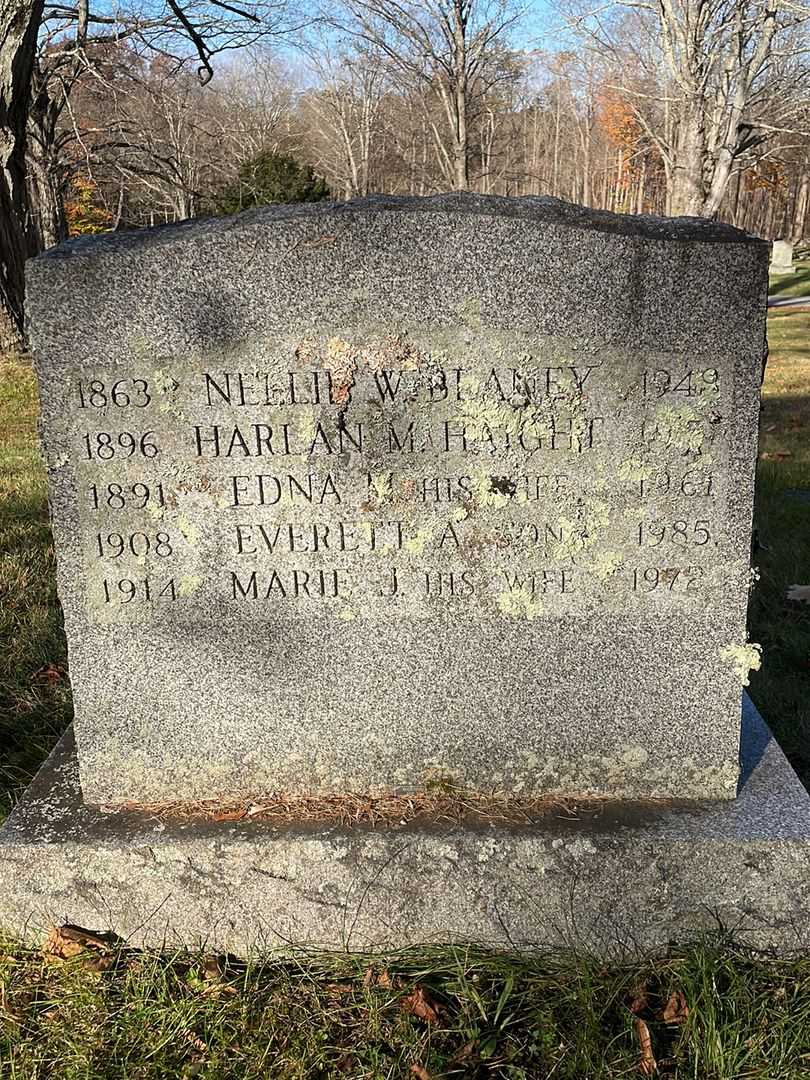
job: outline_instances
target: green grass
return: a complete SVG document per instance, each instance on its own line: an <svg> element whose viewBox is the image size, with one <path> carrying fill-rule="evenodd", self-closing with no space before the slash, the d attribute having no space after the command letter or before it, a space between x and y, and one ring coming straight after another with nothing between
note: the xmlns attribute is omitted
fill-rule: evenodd
<svg viewBox="0 0 810 1080"><path fill-rule="evenodd" d="M749 612L750 638L763 646L762 669L751 674L751 695L805 784L810 788L810 604L788 601L786 594L791 584L810 585L810 503L793 497L792 492L806 490L810 494L810 311L785 309L771 312L769 319L769 356L763 390L755 523L758 548L753 556L761 577L752 594Z"/></svg>
<svg viewBox="0 0 810 1080"><path fill-rule="evenodd" d="M101 960L91 951L62 962L12 941L0 944L0 1080L170 1080L174 1077L390 1080L415 1077L520 1080L605 1080L640 1076L641 1049L631 1001L650 1031L660 1076L692 1080L799 1080L810 1076L810 958L779 960L747 953L728 938L694 944L655 960L608 966L576 955L521 957L447 947L410 952L377 961L377 976L365 979L371 960L358 954L302 955L295 961L235 965L209 958L113 950ZM36 447L36 380L25 362L0 365L0 662L0 735L4 763L0 778L0 808L8 809L72 717L63 632L54 586L54 558L47 516L44 469ZM751 692L805 782L810 781L810 607L786 600L789 585L810 583L810 504L789 497L789 489L810 489L810 312L782 311L770 315L771 351L763 393L762 436L756 514L761 579L751 597L751 638L764 646L762 671L752 674ZM680 1024L667 1024L659 1014L673 990L682 993L690 1013ZM417 987L439 1014L433 1023L407 1010Z"/></svg>
<svg viewBox="0 0 810 1080"><path fill-rule="evenodd" d="M56 599L54 554L48 516L44 469L36 438L37 399L35 378L28 363L9 361L0 363L0 643L0 747L0 819L4 816L70 721L72 713L69 685L65 676L66 649L60 608Z"/></svg>
<svg viewBox="0 0 810 1080"><path fill-rule="evenodd" d="M805 1080L810 1069L810 959L787 961L753 957L726 940L705 941L658 960L608 968L581 956L516 956L449 947L416 950L376 960L359 955L301 955L297 960L243 965L220 958L113 952L100 972L95 953L60 962L17 947L0 959L0 1071L3 1080L200 1077L210 1080L322 1080L342 1078L389 1080L412 1077L523 1080L603 1080L639 1076L640 1050L636 1016L647 1024L660 1076L696 1080ZM689 1012L670 1024L660 1016L665 1003L679 992ZM417 999L426 1004L418 1016L412 1009Z"/></svg>
<svg viewBox="0 0 810 1080"><path fill-rule="evenodd" d="M796 269L794 274L782 275L771 275L769 282L769 294L780 299L805 296L810 297L810 261L795 261L794 265Z"/></svg>
<svg viewBox="0 0 810 1080"><path fill-rule="evenodd" d="M807 360L810 337L810 299L808 299L808 307L773 309L769 315L769 356L778 358L778 364L790 360Z"/></svg>

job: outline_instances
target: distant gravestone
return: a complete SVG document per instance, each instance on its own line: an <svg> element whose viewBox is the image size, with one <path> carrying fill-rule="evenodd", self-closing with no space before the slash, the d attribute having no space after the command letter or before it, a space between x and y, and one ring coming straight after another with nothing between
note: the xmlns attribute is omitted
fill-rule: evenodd
<svg viewBox="0 0 810 1080"><path fill-rule="evenodd" d="M795 268L793 264L793 250L794 246L791 240L774 240L772 246L772 251L770 269L770 274L790 274L794 272Z"/></svg>
<svg viewBox="0 0 810 1080"><path fill-rule="evenodd" d="M154 911L180 936L243 945L268 918L286 940L344 943L348 925L366 945L434 936L558 940L573 890L584 889L577 931L604 942L603 922L620 912L631 941L669 935L692 912L806 911L807 809L797 781L753 718L748 725L745 798L737 802L743 684L759 653L746 639L751 519L767 282L767 245L719 223L617 217L535 197L516 200L459 195L278 209L66 244L31 263L27 296L42 402L42 429L75 706L79 788L69 747L60 750L8 826L5 859L20 875L4 902L19 923L27 910L67 912L84 925L102 900L116 927L156 934ZM172 804L246 807L269 795L422 794L439 790L511 799L706 800L718 807L686 820L667 809L522 831L388 831L171 828L133 813ZM767 858L791 863L780 893L747 846L773 840ZM762 823L776 816L794 831L773 838Z"/></svg>

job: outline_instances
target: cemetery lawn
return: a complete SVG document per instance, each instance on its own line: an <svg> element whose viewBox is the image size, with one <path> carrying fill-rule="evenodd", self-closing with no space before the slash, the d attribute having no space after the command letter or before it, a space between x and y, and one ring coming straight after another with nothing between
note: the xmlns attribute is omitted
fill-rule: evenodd
<svg viewBox="0 0 810 1080"><path fill-rule="evenodd" d="M435 1080L500 1078L514 1080L604 1080L653 1074L672 1080L799 1080L810 1071L810 958L789 961L750 956L728 940L706 941L653 962L605 966L576 955L521 957L449 947L411 951L376 960L358 954L302 955L297 961L257 961L249 965L206 956L172 956L94 947L63 960L12 944L0 952L0 1075L5 1080L159 1080L194 1077L210 1080Z"/></svg>
<svg viewBox="0 0 810 1080"><path fill-rule="evenodd" d="M65 642L54 580L55 564L48 516L45 471L38 447L36 432L37 402L36 381L29 363L0 359L0 816L2 820L72 718L72 708L66 674Z"/></svg>
<svg viewBox="0 0 810 1080"><path fill-rule="evenodd" d="M211 957L136 952L98 942L55 941L56 952L77 954L65 960L0 938L0 1080L85 1080L201 1077L207 1080L373 1078L508 1078L512 1080L601 1080L649 1074L655 1057L661 1077L708 1080L797 1080L810 1074L810 957L782 961L748 953L728 937L717 937L648 961L607 965L571 954L524 957L442 948L414 951L375 961L357 954L303 955L293 962L256 962L247 967ZM36 445L36 388L28 363L3 360L0 369L0 817L7 813L71 718L64 640L54 584L54 560L48 523L44 470ZM763 645L763 668L752 675L751 694L807 785L810 777L810 603L786 598L791 585L810 585L810 307L773 311L769 319L771 351L763 391L762 429L756 517L760 578L751 603L751 639Z"/></svg>
<svg viewBox="0 0 810 1080"><path fill-rule="evenodd" d="M764 382L755 520L757 546L753 559L761 577L753 593L749 613L750 639L763 645L762 670L751 673L751 695L806 786L810 788L810 594L803 600L791 600L786 596L793 585L810 585L810 297L807 308L773 309L769 316L769 355Z"/></svg>
<svg viewBox="0 0 810 1080"><path fill-rule="evenodd" d="M794 265L796 268L794 274L782 275L771 275L769 283L769 294L773 297L781 299L796 297L810 296L810 260L795 261Z"/></svg>

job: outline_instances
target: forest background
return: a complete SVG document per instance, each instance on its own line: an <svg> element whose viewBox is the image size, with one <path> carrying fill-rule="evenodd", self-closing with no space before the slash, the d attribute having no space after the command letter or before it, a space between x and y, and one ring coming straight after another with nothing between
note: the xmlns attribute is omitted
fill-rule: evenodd
<svg viewBox="0 0 810 1080"><path fill-rule="evenodd" d="M238 209L260 201L467 190L500 195L546 194L613 211L718 217L766 237L802 241L810 232L810 6L798 0L615 0L548 7L511 0L340 0L322 5L295 0L0 0L0 348L21 344L24 321L23 266L25 258L72 235L145 226Z"/></svg>

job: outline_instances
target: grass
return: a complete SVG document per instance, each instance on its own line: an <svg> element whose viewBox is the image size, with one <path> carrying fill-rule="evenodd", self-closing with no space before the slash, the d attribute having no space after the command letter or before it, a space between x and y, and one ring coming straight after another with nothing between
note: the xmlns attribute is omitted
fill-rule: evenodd
<svg viewBox="0 0 810 1080"><path fill-rule="evenodd" d="M775 309L769 315L769 356L764 384L755 519L757 549L753 557L761 575L749 607L750 637L763 646L762 669L751 674L751 695L803 781L810 789L810 604L788 601L785 595L792 584L810 585L810 309ZM795 495L807 491L807 502Z"/></svg>
<svg viewBox="0 0 810 1080"><path fill-rule="evenodd" d="M810 260L794 261L795 270L794 274L782 275L770 275L769 292L771 296L781 299L806 296L810 296Z"/></svg>
<svg viewBox="0 0 810 1080"><path fill-rule="evenodd" d="M798 1080L810 1076L810 958L780 960L749 953L720 935L656 958L612 967L578 955L515 956L450 947L417 950L376 960L356 954L301 954L296 960L239 964L226 958L134 952L121 946L83 949L67 960L9 941L0 943L0 1080L143 1080L200 1077L209 1080L369 1078L587 1080L640 1076L652 1061L641 1052L647 1032L660 1076L693 1080ZM35 379L25 362L8 362L0 366L0 634L5 645L0 658L0 811L10 807L71 718L64 639L54 585L54 559L47 514L44 471L36 446ZM806 784L810 781L810 606L786 600L792 584L810 584L810 503L793 496L795 489L810 490L810 310L774 310L769 318L771 350L764 388L756 519L760 580L751 597L751 639L763 643L763 670L752 675L751 692ZM662 1017L670 1001L686 1003L672 1023Z"/></svg>
<svg viewBox="0 0 810 1080"><path fill-rule="evenodd" d="M0 642L0 747L0 817L5 816L19 792L23 789L72 718L72 705L66 676L66 650L61 615L56 596L54 554L48 516L44 466L38 448L36 433L37 401L35 376L27 363L7 360L0 365Z"/></svg>
<svg viewBox="0 0 810 1080"><path fill-rule="evenodd" d="M450 947L409 951L380 960L360 955L303 954L295 960L241 964L224 958L91 950L64 961L16 946L0 960L0 1075L4 1079L95 1080L198 1077L213 1080L272 1080L502 1078L506 1080L607 1080L641 1075L642 1060L658 1062L656 1076L700 1080L806 1080L810 1067L810 959L789 961L755 958L723 939L702 941L659 960L608 968L581 956L516 956ZM648 1032L650 1052L642 1058L642 1040Z"/></svg>

